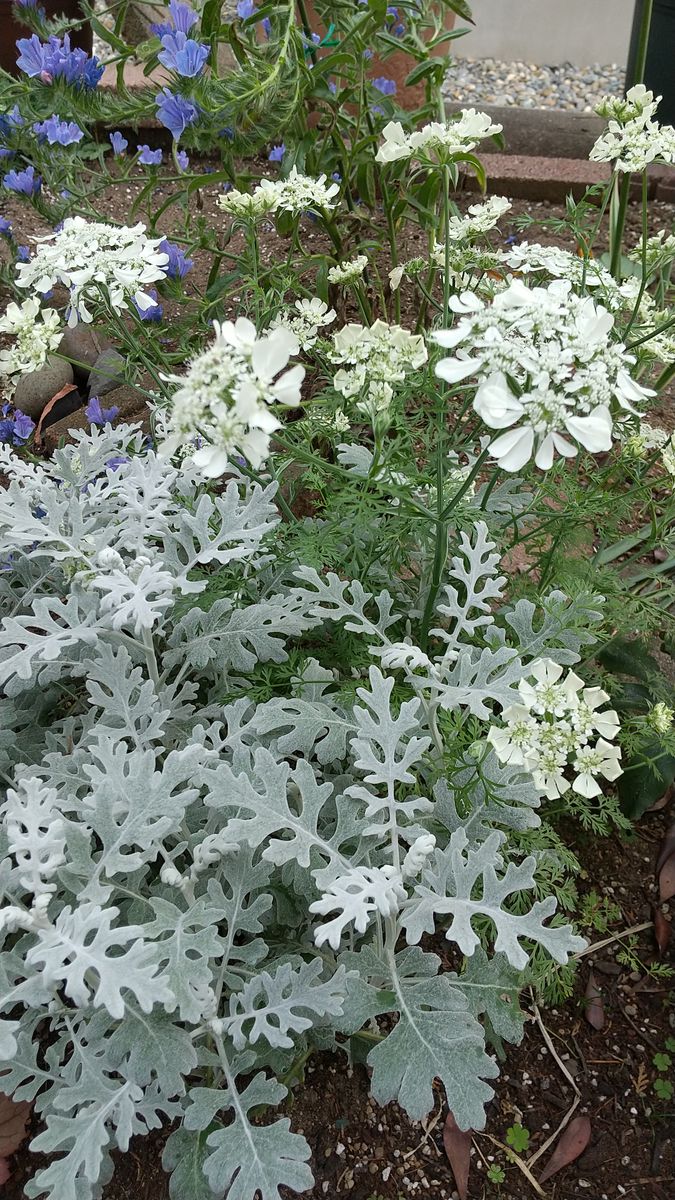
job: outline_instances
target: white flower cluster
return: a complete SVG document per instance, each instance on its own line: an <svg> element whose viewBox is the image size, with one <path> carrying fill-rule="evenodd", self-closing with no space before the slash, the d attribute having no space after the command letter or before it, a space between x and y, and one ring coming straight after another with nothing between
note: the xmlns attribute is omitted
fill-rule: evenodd
<svg viewBox="0 0 675 1200"><path fill-rule="evenodd" d="M615 408L635 413L634 404L653 394L632 380L627 370L635 361L622 344L609 340L615 317L591 299L574 294L568 281L555 281L545 288L527 288L521 280L514 280L487 305L472 292L451 299L451 306L460 318L455 327L432 335L440 345L451 350L467 342L469 348L437 363L436 374L451 385L475 376L479 381L473 408L489 428L509 430L490 444L490 451L505 471L518 471L533 455L540 469L550 469L556 451L569 458L579 452L565 434L593 453L611 449Z"/></svg>
<svg viewBox="0 0 675 1200"><path fill-rule="evenodd" d="M645 421L641 421L638 430L627 432L626 436L622 439L624 451L630 456L641 458L645 457L648 452L655 449L660 449L666 446L670 440L670 434L665 429L653 426Z"/></svg>
<svg viewBox="0 0 675 1200"><path fill-rule="evenodd" d="M10 376L30 373L39 369L44 363L48 355L57 348L62 336L61 322L58 312L51 308L41 309L39 301L33 296L19 305L14 302L9 303L4 314L0 319L0 333L10 334L14 339L11 348L0 350L0 376Z"/></svg>
<svg viewBox="0 0 675 1200"><path fill-rule="evenodd" d="M298 365L286 370L290 357L298 352L298 338L283 327L259 337L253 324L247 318L238 318L236 322L214 323L215 341L192 361L185 377L171 377L179 386L172 398L172 406L167 426L168 436L162 447L164 455L174 454L190 443L196 448L190 457L206 477L218 477L226 470L233 452L238 451L257 469L267 456L271 433L281 425L269 406L276 403L293 408L300 403L300 389L305 369Z"/></svg>
<svg viewBox="0 0 675 1200"><path fill-rule="evenodd" d="M130 299L142 312L156 304L156 299L146 293L145 287L165 277L169 256L160 249L163 238L147 238L143 223L133 227L115 226L100 222L89 222L80 217L70 217L65 220L59 231L38 240L37 252L26 262L17 263L17 285L42 295L60 284L70 290L70 307L68 323L71 327L80 322L91 323L93 316L89 306L99 303L106 292L111 309L128 309Z"/></svg>
<svg viewBox="0 0 675 1200"><path fill-rule="evenodd" d="M449 162L454 158L471 152L481 140L499 134L504 127L499 124L494 124L488 114L469 109L462 111L454 118L447 122L433 122L414 132L408 134L399 121L391 121L383 129L383 142L378 149L376 156L377 162L384 163L411 159L428 161Z"/></svg>
<svg viewBox="0 0 675 1200"><path fill-rule="evenodd" d="M321 328L330 324L336 319L336 312L318 297L308 299L297 300L294 305L294 309L289 309L275 317L272 322L272 328L283 328L288 330L296 336L300 348L304 351L309 350L316 342Z"/></svg>
<svg viewBox="0 0 675 1200"><path fill-rule="evenodd" d="M668 125L660 125L653 117L660 100L645 88L642 83L628 90L625 100L605 97L596 110L602 116L608 118L607 130L596 140L589 157L592 161L613 162L616 170L623 172L636 172L644 170L651 163L656 161L669 164L675 163L675 127Z"/></svg>
<svg viewBox="0 0 675 1200"><path fill-rule="evenodd" d="M394 394L392 384L403 382L407 373L420 367L427 361L427 350L422 336L413 334L400 326L378 320L370 327L355 323L348 324L333 336L333 347L329 356L333 363L345 365L336 374L333 381L335 389L346 398L361 396L358 407L371 415L388 409Z"/></svg>
<svg viewBox="0 0 675 1200"><path fill-rule="evenodd" d="M448 234L451 241L471 241L493 229L498 222L511 207L510 201L503 197L491 196L485 202L469 206L467 215L450 217Z"/></svg>
<svg viewBox="0 0 675 1200"><path fill-rule="evenodd" d="M543 274L568 281L576 288L601 289L603 304L613 311L625 308L626 301L611 273L602 263L595 259L587 260L562 248L524 241L511 247L503 256L504 265L522 275Z"/></svg>
<svg viewBox="0 0 675 1200"><path fill-rule="evenodd" d="M501 727L492 726L487 737L501 762L524 767L549 799L556 799L571 788L580 795L591 798L601 793L597 775L613 782L623 772L619 764L621 755L620 748L612 744L619 730L619 720L614 709L599 710L610 698L600 687L585 687L583 682L572 670L563 678L563 668L548 658L531 663L530 676L519 683L521 702L505 708L502 715L505 724ZM568 769L575 774L572 782L564 774Z"/></svg>
<svg viewBox="0 0 675 1200"><path fill-rule="evenodd" d="M251 219L273 212L282 211L297 215L307 211L329 210L335 207L340 188L337 182L328 184L326 175L315 178L300 174L294 166L287 178L276 180L265 179L249 194L234 189L218 197L217 202L220 208L234 216Z"/></svg>
<svg viewBox="0 0 675 1200"><path fill-rule="evenodd" d="M329 269L327 277L330 283L338 284L351 283L361 277L368 263L367 255L360 254L351 260L344 260L337 265Z"/></svg>

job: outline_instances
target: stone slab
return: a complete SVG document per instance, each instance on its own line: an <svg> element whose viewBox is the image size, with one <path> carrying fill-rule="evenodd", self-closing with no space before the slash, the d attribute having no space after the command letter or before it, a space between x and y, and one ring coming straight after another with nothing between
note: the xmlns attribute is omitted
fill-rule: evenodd
<svg viewBox="0 0 675 1200"><path fill-rule="evenodd" d="M576 159L521 155L485 154L481 158L487 174L487 193L516 198L562 202L569 193L579 200L591 185L605 182L611 177L608 164L592 163ZM476 175L468 173L462 175L462 190L479 191Z"/></svg>
<svg viewBox="0 0 675 1200"><path fill-rule="evenodd" d="M504 130L505 148L503 154L580 159L587 159L591 148L605 126L605 122L593 114L551 109L525 109L512 106L501 106L477 104L478 109L489 114L494 122L501 124ZM468 105L447 101L445 111L449 114L459 111Z"/></svg>

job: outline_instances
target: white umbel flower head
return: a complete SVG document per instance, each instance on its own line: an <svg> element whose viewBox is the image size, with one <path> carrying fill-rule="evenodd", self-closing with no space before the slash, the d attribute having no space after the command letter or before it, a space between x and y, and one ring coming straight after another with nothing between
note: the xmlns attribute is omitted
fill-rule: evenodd
<svg viewBox="0 0 675 1200"><path fill-rule="evenodd" d="M30 373L38 370L51 352L57 348L62 336L61 322L58 312L52 308L41 309L39 301L31 296L20 305L10 301L0 321L0 333L12 334L14 341L11 347L0 351L0 375L7 376Z"/></svg>
<svg viewBox="0 0 675 1200"><path fill-rule="evenodd" d="M325 175L315 178L301 174L294 166L286 179L265 179L250 193L244 193L235 189L216 198L220 208L234 216L250 220L275 212L287 212L297 216L305 212L328 211L335 207L340 189L338 182L328 183Z"/></svg>
<svg viewBox="0 0 675 1200"><path fill-rule="evenodd" d="M328 270L327 278L330 283L339 284L349 283L353 282L361 277L368 263L367 255L360 254L351 260L345 260Z"/></svg>
<svg viewBox="0 0 675 1200"><path fill-rule="evenodd" d="M299 406L304 369L299 364L286 370L290 357L298 352L298 339L289 330L279 328L258 337L255 327L247 318L238 318L236 322L214 323L215 338L212 344L191 363L185 376L170 378L179 385L173 396L163 453L171 455L190 444L195 448L191 456L195 464L207 477L214 478L224 473L234 452L242 454L255 469L261 466L269 451L270 435L281 425L270 406L277 404L289 407Z"/></svg>
<svg viewBox="0 0 675 1200"><path fill-rule="evenodd" d="M493 123L489 115L472 109L463 110L448 122L431 122L419 130L407 134L399 121L389 122L383 129L383 141L376 154L376 161L383 163L413 159L424 162L449 163L473 151L480 140L499 134L504 126Z"/></svg>
<svg viewBox="0 0 675 1200"><path fill-rule="evenodd" d="M59 285L70 290L69 327L81 322L90 323L95 318L90 308L101 305L107 295L111 309L126 309L132 301L141 312L155 304L157 300L144 291L147 286L165 278L169 256L159 249L163 238L147 238L143 223L133 227L115 226L100 222L89 222L80 217L70 217L65 220L59 231L38 240L37 252L26 262L17 263L17 285L41 295Z"/></svg>
<svg viewBox="0 0 675 1200"><path fill-rule="evenodd" d="M621 774L620 749L611 744L619 732L619 721L615 711L604 707L609 699L608 694L598 687L585 687L583 682L572 670L563 675L563 668L552 660L542 659L530 664L529 675L519 683L521 702L505 708L502 714L504 725L491 727L487 738L501 762L521 767L531 773L536 784L549 799L556 799L571 788L587 798L600 794L597 775L613 781Z"/></svg>
<svg viewBox="0 0 675 1200"><path fill-rule="evenodd" d="M272 328L285 328L291 332L297 337L300 348L304 351L309 350L316 343L320 329L331 324L336 319L336 312L318 297L308 299L296 300L293 309L289 309L275 317L272 323Z"/></svg>
<svg viewBox="0 0 675 1200"><path fill-rule="evenodd" d="M503 197L491 196L485 202L469 206L467 216L451 216L449 223L448 235L451 241L471 241L493 229L499 221L511 207L510 201Z"/></svg>
<svg viewBox="0 0 675 1200"><path fill-rule="evenodd" d="M667 705L663 702L659 702L650 709L647 715L647 721L650 727L656 732L662 735L669 733L673 726L673 719L675 716L675 710Z"/></svg>
<svg viewBox="0 0 675 1200"><path fill-rule="evenodd" d="M668 125L661 125L653 119L661 97L656 97L641 84L630 89L624 100L609 97L605 97L595 110L609 121L607 129L596 141L590 152L590 161L611 162L617 172L642 172L650 163L657 162L671 164L675 163L675 127Z"/></svg>
<svg viewBox="0 0 675 1200"><path fill-rule="evenodd" d="M407 373L422 366L427 361L427 351L423 338L401 327L378 320L370 327L354 323L345 326L333 336L333 348L329 356L332 362L344 365L336 374L333 381L335 389L346 398L359 398L358 406L370 414L386 411L393 397L393 384L403 382Z"/></svg>
<svg viewBox="0 0 675 1200"><path fill-rule="evenodd" d="M514 280L487 305L472 292L451 298L451 306L460 318L454 328L433 334L435 342L448 349L460 348L455 356L438 361L435 373L451 385L475 377L479 384L472 406L489 428L507 430L488 447L503 469L517 472L533 456L539 468L550 469L556 452L570 458L578 453L577 443L593 453L610 450L615 419L654 393L635 382L628 373L635 361L622 344L610 340L615 317L591 298L575 295L568 281L556 281L545 287L528 288L521 280Z"/></svg>
<svg viewBox="0 0 675 1200"><path fill-rule="evenodd" d="M258 186L253 192L249 193L234 189L217 197L217 205L225 212L235 217L245 220L255 220L272 212L276 207L276 194L271 190L264 190Z"/></svg>

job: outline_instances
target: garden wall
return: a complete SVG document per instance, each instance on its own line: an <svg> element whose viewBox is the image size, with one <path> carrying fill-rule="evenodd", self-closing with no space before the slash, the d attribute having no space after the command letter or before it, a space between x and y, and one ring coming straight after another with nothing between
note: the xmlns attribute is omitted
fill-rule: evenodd
<svg viewBox="0 0 675 1200"><path fill-rule="evenodd" d="M580 67L594 63L626 62L635 0L472 0L472 8L476 25L466 36L456 41L453 48L457 56L485 57L545 64L569 62Z"/></svg>

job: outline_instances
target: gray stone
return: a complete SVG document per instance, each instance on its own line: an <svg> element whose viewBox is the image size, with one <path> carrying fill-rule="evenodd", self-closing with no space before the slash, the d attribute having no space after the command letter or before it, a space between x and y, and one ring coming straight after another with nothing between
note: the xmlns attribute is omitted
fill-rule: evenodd
<svg viewBox="0 0 675 1200"><path fill-rule="evenodd" d="M62 338L58 348L59 353L72 360L75 377L79 380L85 381L96 361L102 353L112 347L111 341L91 325L80 323L73 328L66 331Z"/></svg>
<svg viewBox="0 0 675 1200"><path fill-rule="evenodd" d="M109 347L99 354L92 366L88 382L90 396L103 396L125 383L125 359L115 348Z"/></svg>
<svg viewBox="0 0 675 1200"><path fill-rule="evenodd" d="M21 377L17 385L13 399L15 407L28 415L31 419L37 420L47 403L62 389L73 382L73 372L70 364L61 359L50 356L40 370Z"/></svg>

